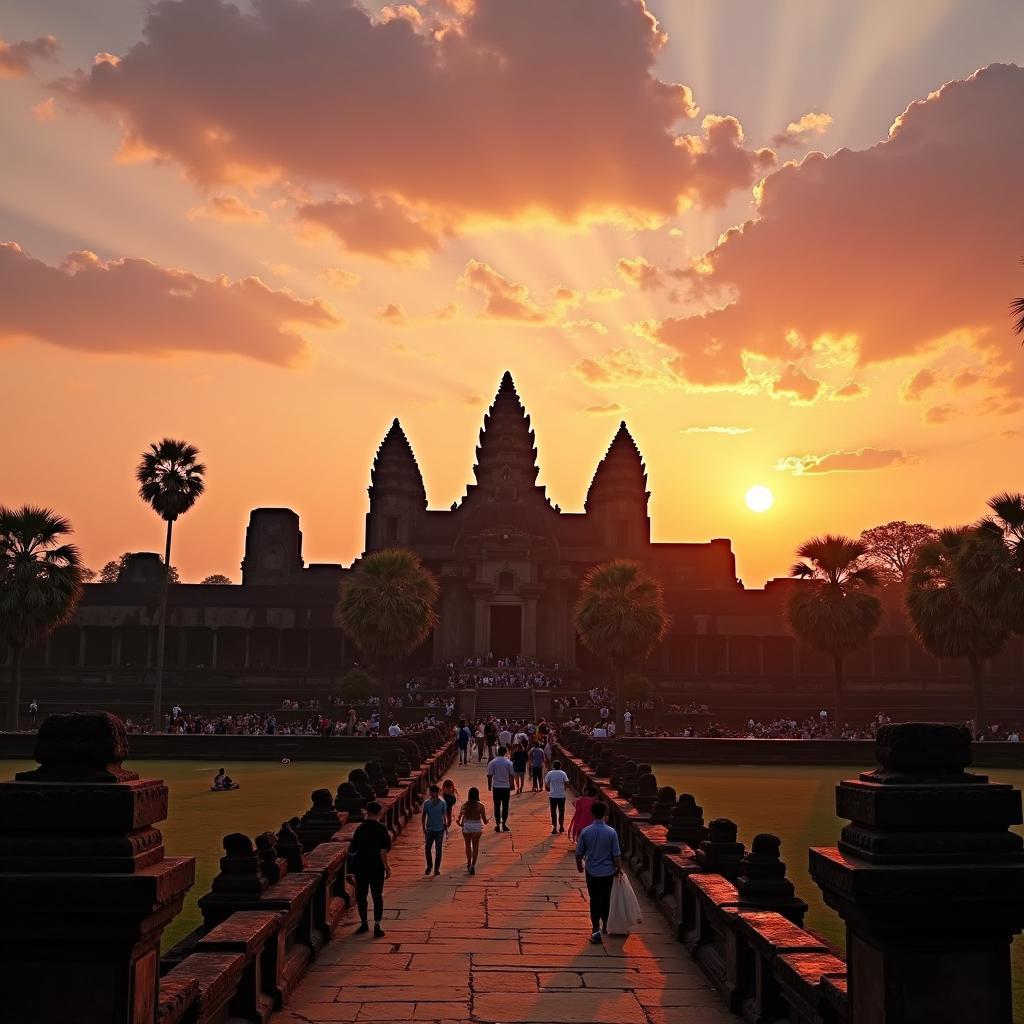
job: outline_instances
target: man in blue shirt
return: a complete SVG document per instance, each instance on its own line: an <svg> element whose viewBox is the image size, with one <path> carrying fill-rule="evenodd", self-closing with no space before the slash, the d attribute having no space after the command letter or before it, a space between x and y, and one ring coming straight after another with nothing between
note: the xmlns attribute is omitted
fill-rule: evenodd
<svg viewBox="0 0 1024 1024"><path fill-rule="evenodd" d="M616 877L622 874L620 845L616 831L605 822L606 805L596 800L590 810L595 821L581 831L576 850L576 864L579 872L586 870L585 876L590 903L590 914L592 926L591 942L600 945L602 928L606 930L613 884Z"/></svg>
<svg viewBox="0 0 1024 1024"><path fill-rule="evenodd" d="M471 738L471 731L465 720L461 720L459 726L457 742L459 754L459 764L464 765L468 764L468 749Z"/></svg>
<svg viewBox="0 0 1024 1024"><path fill-rule="evenodd" d="M426 869L424 874L429 876L432 870L435 876L440 875L440 866L442 857L444 833L448 817L448 805L440 796L440 788L436 785L430 785L430 798L423 803L421 819L425 842ZM436 847L436 857L432 857L433 847Z"/></svg>

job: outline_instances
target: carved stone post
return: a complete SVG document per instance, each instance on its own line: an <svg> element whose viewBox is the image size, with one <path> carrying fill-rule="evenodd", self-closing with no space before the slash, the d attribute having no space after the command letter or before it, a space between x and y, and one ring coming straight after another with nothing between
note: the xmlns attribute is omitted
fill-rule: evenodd
<svg viewBox="0 0 1024 1024"><path fill-rule="evenodd" d="M1010 1024L1012 1017L1009 944L1024 922L1024 855L1021 838L1008 828L1021 822L1021 793L1009 785L989 783L988 777L964 772L971 760L970 735L964 727L919 723L883 726L878 735L877 756L881 768L840 783L836 791L837 814L852 821L842 831L838 847L810 850L810 872L827 902L846 920L850 1024L941 1024L970 1021L974 1024Z"/></svg>
<svg viewBox="0 0 1024 1024"><path fill-rule="evenodd" d="M152 825L167 817L168 789L158 780L143 780L120 766L128 751L123 722L107 712L50 716L40 729L34 753L41 766L0 784L0 903L5 917L0 939L0 987L4 993L2 1019L27 1023L75 1019L76 1024L154 1024L159 984L159 944L162 931L180 910L185 893L194 882L195 859L164 857L161 832Z"/></svg>

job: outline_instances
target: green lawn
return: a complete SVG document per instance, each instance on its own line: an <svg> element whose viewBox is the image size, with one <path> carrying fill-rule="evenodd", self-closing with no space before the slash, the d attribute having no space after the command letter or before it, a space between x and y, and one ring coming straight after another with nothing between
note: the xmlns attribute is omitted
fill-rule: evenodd
<svg viewBox="0 0 1024 1024"><path fill-rule="evenodd" d="M325 787L334 790L356 764L341 762L293 762L287 765L266 761L229 763L131 760L125 765L145 778L162 778L170 789L168 820L160 824L168 856L192 855L196 857L196 883L186 898L183 910L164 933L163 948L167 949L201 922L197 900L208 892L222 853L221 839L226 834L237 831L252 836L267 830L276 831L284 820L303 813L310 807L310 794L314 788ZM236 791L215 794L209 790L214 774L221 765L242 787ZM10 779L15 772L35 767L35 762L7 761L0 763L0 777Z"/></svg>
<svg viewBox="0 0 1024 1024"><path fill-rule="evenodd" d="M841 778L854 777L869 766L744 766L657 764L653 766L659 785L671 785L679 792L691 792L703 808L705 821L724 816L738 823L740 840L748 846L756 833L771 832L782 838L782 855L787 864L787 874L796 887L797 894L810 905L805 924L840 949L845 945L843 921L822 901L819 890L809 876L807 849L812 846L835 846L845 821L837 818L834 811L835 785ZM1016 1016L1024 1018L1024 938L1017 938L1012 947ZM976 769L996 781L1024 788L1024 770Z"/></svg>

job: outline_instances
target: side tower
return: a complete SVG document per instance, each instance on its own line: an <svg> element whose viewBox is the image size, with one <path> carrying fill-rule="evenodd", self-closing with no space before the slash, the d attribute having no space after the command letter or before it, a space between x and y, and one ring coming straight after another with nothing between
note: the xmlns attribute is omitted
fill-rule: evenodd
<svg viewBox="0 0 1024 1024"><path fill-rule="evenodd" d="M303 569L302 550L302 538L298 516L293 510L285 508L262 508L252 510L246 533L245 552L242 567L242 585L269 585L298 582Z"/></svg>
<svg viewBox="0 0 1024 1024"><path fill-rule="evenodd" d="M605 456L598 465L588 492L584 507L589 519L597 523L604 544L610 548L626 551L632 551L650 543L650 519L648 513L647 473L641 455L623 420Z"/></svg>
<svg viewBox="0 0 1024 1024"><path fill-rule="evenodd" d="M412 542L420 519L428 504L423 479L410 444L396 417L377 451L371 472L371 482L368 490L370 505L366 518L365 550L369 552L396 546L409 546Z"/></svg>

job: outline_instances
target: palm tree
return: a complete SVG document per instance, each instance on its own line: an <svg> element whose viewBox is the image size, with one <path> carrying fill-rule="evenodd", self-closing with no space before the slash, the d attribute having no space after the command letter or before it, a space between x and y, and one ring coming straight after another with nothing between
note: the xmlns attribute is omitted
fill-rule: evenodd
<svg viewBox="0 0 1024 1024"><path fill-rule="evenodd" d="M1010 632L1024 634L1024 494L1005 492L992 497L987 503L993 514L981 520L975 528L971 541L965 545L962 556L958 561L961 585L966 599L982 613Z"/></svg>
<svg viewBox="0 0 1024 1024"><path fill-rule="evenodd" d="M669 620L664 608L661 584L647 574L637 562L623 560L615 560L590 568L583 578L574 612L574 624L581 642L597 656L607 661L611 667L616 695L617 733L624 735L625 694L624 685L627 668L635 668L663 638L668 630Z"/></svg>
<svg viewBox="0 0 1024 1024"><path fill-rule="evenodd" d="M786 611L789 624L795 634L812 648L832 657L834 673L834 729L842 729L844 715L843 661L846 655L867 642L881 619L881 602L869 592L880 585L880 578L876 568L862 563L868 549L861 541L837 535L827 535L807 541L796 551L801 560L791 568L790 575L807 581L795 589L788 602Z"/></svg>
<svg viewBox="0 0 1024 1024"><path fill-rule="evenodd" d="M153 697L152 729L158 732L162 726L162 713L161 704L168 593L170 580L172 529L177 518L189 510L204 491L205 466L197 461L200 452L194 446L183 441L164 438L143 454L136 471L140 497L166 522L165 569L159 615L156 674Z"/></svg>
<svg viewBox="0 0 1024 1024"><path fill-rule="evenodd" d="M16 509L0 506L0 637L12 651L7 708L7 730L18 731L22 656L25 648L42 640L57 627L70 620L81 595L83 569L78 550L73 544L63 542L63 537L72 532L69 522L49 509L27 506Z"/></svg>
<svg viewBox="0 0 1024 1024"><path fill-rule="evenodd" d="M419 556L409 550L394 548L372 553L359 561L342 585L338 604L335 611L335 621L379 670L389 678L393 677L398 662L425 641L440 621L434 608L439 594L439 585L433 574L423 566Z"/></svg>
<svg viewBox="0 0 1024 1024"><path fill-rule="evenodd" d="M983 670L984 659L998 654L1007 640L1008 631L979 611L966 600L959 582L959 562L975 535L971 527L942 530L936 539L921 546L908 575L906 607L915 635L928 652L939 658L965 658L969 664L975 692L975 730L983 729L985 713Z"/></svg>

